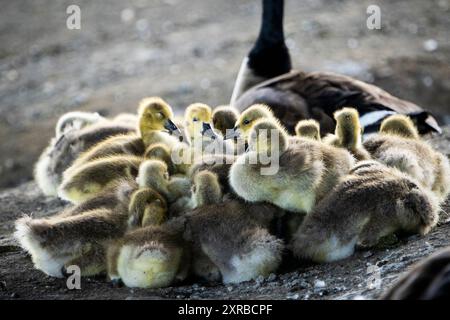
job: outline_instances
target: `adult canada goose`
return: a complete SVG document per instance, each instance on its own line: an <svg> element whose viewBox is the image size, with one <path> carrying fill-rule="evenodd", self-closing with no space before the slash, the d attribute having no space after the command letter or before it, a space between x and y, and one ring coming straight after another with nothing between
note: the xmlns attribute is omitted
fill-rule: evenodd
<svg viewBox="0 0 450 320"><path fill-rule="evenodd" d="M262 24L258 38L250 53L244 60L237 77L230 104L235 107L241 112L255 103L261 103L269 105L276 116L292 135L296 124L299 120L313 118L320 122L323 135L334 131L333 112L347 105L355 107L361 116L361 122L365 133L377 131L382 120L389 115L395 113L407 114L416 122L420 133L434 132L442 132L433 115L411 102L400 99L373 85L346 76L328 72L307 72L295 70L291 70L291 63L289 53L284 41L283 24L283 0L263 0Z"/></svg>

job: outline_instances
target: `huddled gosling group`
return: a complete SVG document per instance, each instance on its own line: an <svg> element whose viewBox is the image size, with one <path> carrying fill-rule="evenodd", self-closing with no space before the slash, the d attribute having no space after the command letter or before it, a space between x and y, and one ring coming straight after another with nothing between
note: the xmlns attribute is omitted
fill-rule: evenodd
<svg viewBox="0 0 450 320"><path fill-rule="evenodd" d="M17 220L15 235L21 246L29 253L36 268L53 277L64 277L70 264L79 266L84 277L105 273L114 285L123 284L130 287L157 288L170 286L195 276L211 283L236 283L266 276L277 271L286 252L299 259L320 263L329 262L350 257L356 249L377 246L382 238L401 232L425 235L438 223L441 202L445 201L450 191L450 167L448 159L421 139L414 124L407 116L396 114L385 119L378 133L363 141L358 111L347 106L334 114L336 125L335 133L321 138L319 123L314 120L301 120L295 127L295 136L290 135L268 106L256 104L240 113L231 106L220 106L212 110L207 104L195 103L187 107L183 119L175 118L171 106L161 98L152 97L141 100L137 114L121 114L110 120L94 113L71 112L61 117L56 126L56 134L37 162L35 170L36 181L46 195L56 195L72 204L58 215L37 219L25 216Z"/></svg>

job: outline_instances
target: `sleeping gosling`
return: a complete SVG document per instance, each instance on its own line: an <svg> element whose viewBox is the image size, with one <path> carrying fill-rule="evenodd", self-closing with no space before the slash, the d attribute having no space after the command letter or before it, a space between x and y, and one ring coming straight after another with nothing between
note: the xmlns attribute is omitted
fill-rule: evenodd
<svg viewBox="0 0 450 320"><path fill-rule="evenodd" d="M78 129L77 126L68 125L67 122L70 119L75 121L78 118L68 117L59 121L59 127L65 129L57 129L60 135L51 139L48 147L43 151L36 164L34 170L34 177L39 187L45 195L57 195L57 188L61 182L63 173L73 162L79 155L101 141L109 137L119 134L127 134L135 131L135 127L127 124L119 124L112 121L101 119L97 122Z"/></svg>
<svg viewBox="0 0 450 320"><path fill-rule="evenodd" d="M20 244L31 256L34 266L48 275L61 278L64 274L64 268L70 265L79 265L82 275L87 276L94 275L104 271L106 267L105 256L105 245L113 238L122 236L127 229L128 211L128 203L132 194L137 188L137 184L130 180L123 180L106 189L95 197L69 208L54 216L38 219L33 219L28 216L18 219L15 224L16 231L14 235Z"/></svg>
<svg viewBox="0 0 450 320"><path fill-rule="evenodd" d="M450 166L448 158L439 152L435 150L427 143L421 139L415 126L409 117L402 115L392 115L384 120L381 125L379 134L373 136L364 142L364 146L369 152L373 158L391 167L394 167L416 179L424 187L433 191L441 202L445 201L450 191Z"/></svg>
<svg viewBox="0 0 450 320"><path fill-rule="evenodd" d="M141 157L122 155L102 158L91 161L72 170L67 170L64 174L63 180L58 190L58 196L63 199L71 202L77 204L90 198L94 197L101 192L105 188L115 183L115 181L125 178L133 179L138 175L139 166L143 159Z"/></svg>
<svg viewBox="0 0 450 320"><path fill-rule="evenodd" d="M341 183L321 201L305 219L297 231L291 244L291 249L296 257L321 263L334 261L346 258L352 255L357 244L366 247L375 246L381 238L399 231L425 235L437 224L439 207L436 197L428 190L420 186L418 182L394 168L390 168L380 163L373 161L361 161L354 167L349 175L342 178Z"/></svg>

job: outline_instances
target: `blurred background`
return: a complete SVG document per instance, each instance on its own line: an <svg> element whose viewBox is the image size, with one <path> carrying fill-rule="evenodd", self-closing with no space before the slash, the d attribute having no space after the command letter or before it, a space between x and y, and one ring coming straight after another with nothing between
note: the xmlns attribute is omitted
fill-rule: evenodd
<svg viewBox="0 0 450 320"><path fill-rule="evenodd" d="M15 186L32 178L33 165L53 134L57 118L67 111L78 110L97 111L107 116L126 111L134 112L140 99L145 96L156 95L163 97L180 113L192 102L203 102L215 106L229 101L234 81L242 59L250 49L258 33L261 13L261 0L100 0L94 1L0 0L1 7L0 16L0 189ZM394 1L360 0L285 0L285 32L294 67L306 70L325 70L343 73L380 86L395 95L410 100L435 113L441 124L450 123L450 0L398 0ZM81 30L69 30L66 26L66 8L74 3L81 8ZM366 8L373 3L381 8L381 30L369 30L366 26Z"/></svg>

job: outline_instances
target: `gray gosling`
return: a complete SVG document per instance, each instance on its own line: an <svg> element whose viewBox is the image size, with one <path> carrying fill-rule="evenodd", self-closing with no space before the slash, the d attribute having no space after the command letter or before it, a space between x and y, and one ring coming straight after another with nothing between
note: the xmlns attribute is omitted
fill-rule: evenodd
<svg viewBox="0 0 450 320"><path fill-rule="evenodd" d="M384 120L381 125L379 134L373 136L364 142L364 146L369 152L373 158L391 167L394 167L416 179L424 187L433 191L441 202L445 201L450 191L450 166L448 158L439 152L435 150L426 142L421 139L416 128L411 119L403 115L392 115Z"/></svg>
<svg viewBox="0 0 450 320"><path fill-rule="evenodd" d="M119 134L126 134L135 131L135 127L125 124L118 124L112 121L100 119L96 123L84 122L85 126L73 125L71 121L80 123L79 119L73 116L63 116L58 123L57 128L57 136L52 138L47 148L43 151L36 164L34 170L34 177L39 187L45 195L56 196L58 187L61 182L63 173L73 162L78 156L99 142L109 137Z"/></svg>
<svg viewBox="0 0 450 320"><path fill-rule="evenodd" d="M377 244L380 239L395 232L401 231L425 235L437 224L439 207L436 197L428 190L420 186L418 182L394 168L390 168L380 163L373 161L361 161L354 167L349 175L342 178L342 182L325 197L305 219L295 234L290 246L295 256L302 259L309 259L315 262L329 262L347 258L353 254L356 246L371 247Z"/></svg>
<svg viewBox="0 0 450 320"><path fill-rule="evenodd" d="M15 237L23 248L29 253L36 268L53 277L63 277L66 266L73 265L79 265L82 276L90 276L106 271L106 248L113 239L120 238L129 229L128 222L130 214L137 214L135 210L142 210L139 214L146 223L150 221L149 217L149 210L153 210L152 216L158 216L165 208L165 200L155 192L144 199L133 196L138 188L136 183L130 180L122 180L115 185L107 188L96 197L65 210L57 215L45 218L36 219L26 216L16 221L16 228Z"/></svg>
<svg viewBox="0 0 450 320"><path fill-rule="evenodd" d="M58 190L58 197L76 204L96 196L105 188L113 184L118 180L124 178L135 179L138 174L139 166L143 159L141 157L120 155L118 156L113 156L97 159L87 163L74 170L67 170L64 174L63 180Z"/></svg>

